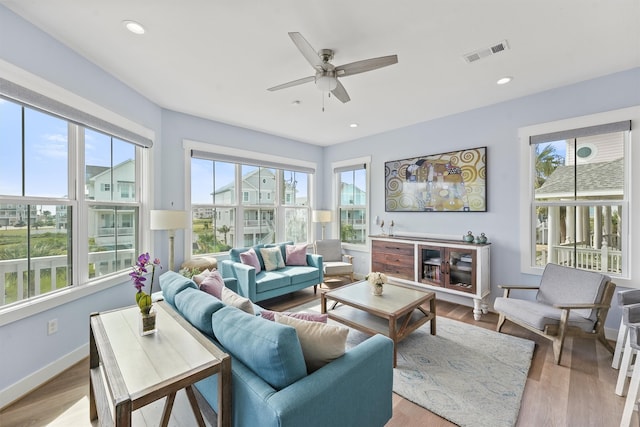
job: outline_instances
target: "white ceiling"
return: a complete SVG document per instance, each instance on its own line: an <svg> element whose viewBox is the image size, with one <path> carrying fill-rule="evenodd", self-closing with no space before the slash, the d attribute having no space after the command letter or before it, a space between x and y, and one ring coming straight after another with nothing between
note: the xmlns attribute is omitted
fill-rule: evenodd
<svg viewBox="0 0 640 427"><path fill-rule="evenodd" d="M640 0L457 0L453 1L389 0L266 0L108 0L1 0L3 4L164 108L322 146L347 141L588 79L640 66ZM299 31L315 49L328 48L335 50L334 66L373 57L398 54L398 64L341 79L352 100L344 105L334 98L324 99L313 83L269 93L266 88L314 74L312 69L287 35L290 31ZM506 39L511 49L473 63L464 62L463 55L495 44ZM142 23L148 32L141 37L125 31L121 21L129 19ZM495 81L502 76L514 76L512 83L498 87Z"/></svg>

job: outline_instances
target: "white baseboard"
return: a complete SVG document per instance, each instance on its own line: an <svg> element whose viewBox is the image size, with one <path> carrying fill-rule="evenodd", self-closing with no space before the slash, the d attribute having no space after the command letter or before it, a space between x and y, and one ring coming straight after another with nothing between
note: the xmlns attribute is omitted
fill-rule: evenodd
<svg viewBox="0 0 640 427"><path fill-rule="evenodd" d="M89 352L89 346L88 343L70 353L53 362L1 391L0 392L0 409L4 409L5 407L19 399L34 389L40 386L62 372L88 356Z"/></svg>

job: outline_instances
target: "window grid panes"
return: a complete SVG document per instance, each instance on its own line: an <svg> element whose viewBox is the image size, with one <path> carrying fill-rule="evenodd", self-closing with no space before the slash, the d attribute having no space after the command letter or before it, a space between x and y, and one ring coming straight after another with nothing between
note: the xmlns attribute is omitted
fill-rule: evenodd
<svg viewBox="0 0 640 427"><path fill-rule="evenodd" d="M204 159L193 157L191 163L192 241L192 254L207 254L224 252L235 246L249 246L261 243L271 243L284 240L300 243L308 241L309 208L308 203L309 177L308 173Z"/></svg>
<svg viewBox="0 0 640 427"><path fill-rule="evenodd" d="M534 244L531 261L533 266L542 267L549 262L587 270L601 271L611 275L622 275L626 269L625 238L623 230L626 221L627 199L625 193L625 167L624 156L628 139L628 131L622 131L570 139L532 144L531 151L533 158L533 190Z"/></svg>
<svg viewBox="0 0 640 427"><path fill-rule="evenodd" d="M339 202L340 237L343 242L347 243L362 244L366 244L367 228L367 218L366 214L367 198L367 172L365 168L361 166L350 170L342 171L337 174L339 181Z"/></svg>
<svg viewBox="0 0 640 427"><path fill-rule="evenodd" d="M94 131L61 118L0 98L0 244L0 307L34 298L73 285L85 284L95 277L129 269L133 263L138 237L139 202L135 194L138 154L141 149L132 144ZM79 268L74 263L76 253L88 254L89 265ZM85 183L85 188L76 194L76 183ZM80 158L86 158L86 165L77 164ZM107 206L96 205L97 201L108 202ZM79 229L79 224L88 224L88 229ZM108 252L110 259L103 259ZM73 220L81 216L83 221Z"/></svg>

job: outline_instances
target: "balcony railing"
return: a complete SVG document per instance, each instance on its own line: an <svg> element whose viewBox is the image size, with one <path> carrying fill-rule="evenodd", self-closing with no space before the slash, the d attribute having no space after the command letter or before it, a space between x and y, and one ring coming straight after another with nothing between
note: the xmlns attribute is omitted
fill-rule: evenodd
<svg viewBox="0 0 640 427"><path fill-rule="evenodd" d="M13 302L40 295L43 278L49 275L51 283L50 290L58 289L57 276L58 271L66 271L67 278L69 274L66 254L65 255L51 256L32 258L30 268L33 279L33 288L31 293L25 292L27 288L26 273L29 267L27 258L8 260L0 260L0 306L7 304L9 299ZM116 251L109 251L95 252L89 253L89 269L93 277L98 277L119 271L133 266L136 256L133 248ZM11 296L7 292L7 287L15 280L16 288L15 292L11 290Z"/></svg>
<svg viewBox="0 0 640 427"><path fill-rule="evenodd" d="M622 274L622 251L610 248L604 244L601 249L596 249L588 247L580 247L553 245L550 259L545 246L539 253L542 261L548 260L556 264L572 266L586 270L597 271L607 274Z"/></svg>

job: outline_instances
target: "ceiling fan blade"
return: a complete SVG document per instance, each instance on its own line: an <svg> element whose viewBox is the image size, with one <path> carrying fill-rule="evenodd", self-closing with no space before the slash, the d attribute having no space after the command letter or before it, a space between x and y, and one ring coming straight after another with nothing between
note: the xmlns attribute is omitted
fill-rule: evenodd
<svg viewBox="0 0 640 427"><path fill-rule="evenodd" d="M397 55L391 55L382 57L367 59L335 67L336 76L343 77L373 70L398 63Z"/></svg>
<svg viewBox="0 0 640 427"><path fill-rule="evenodd" d="M306 83L315 81L315 76L311 76L299 79L286 83L272 87L267 89L269 91L274 91L291 87L299 85Z"/></svg>
<svg viewBox="0 0 640 427"><path fill-rule="evenodd" d="M343 103L349 102L350 98L344 87L340 82L341 81L337 81L337 87L330 92L339 100Z"/></svg>
<svg viewBox="0 0 640 427"><path fill-rule="evenodd" d="M288 34L296 46L311 65L315 69L319 71L324 71L322 60L317 52L299 32L289 32Z"/></svg>

